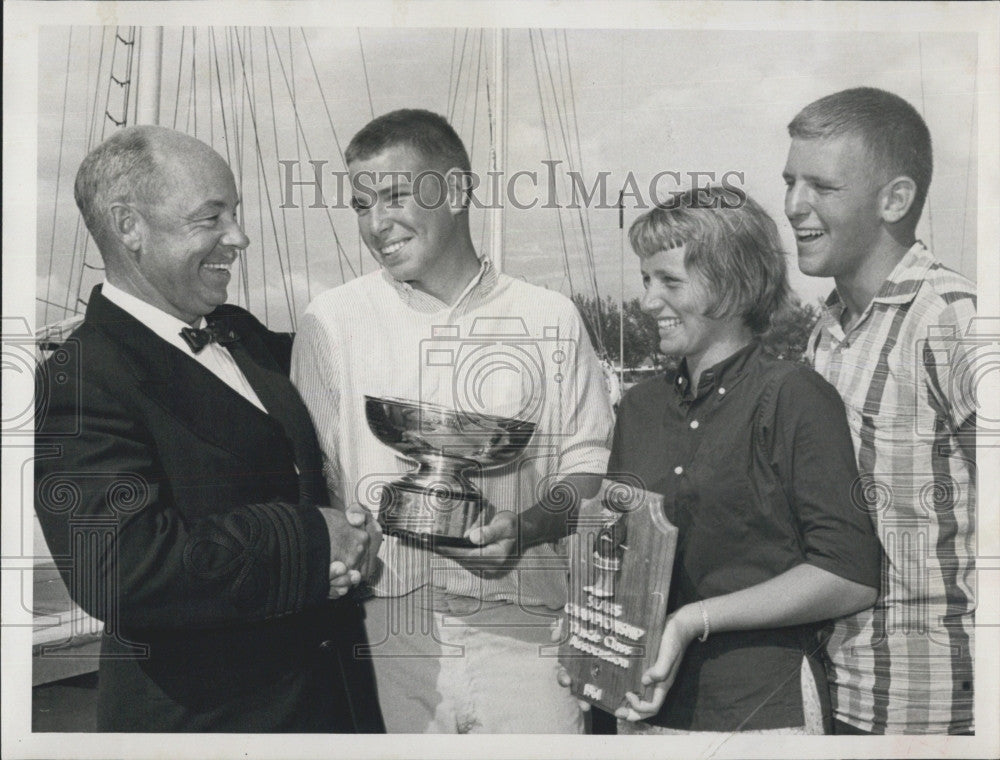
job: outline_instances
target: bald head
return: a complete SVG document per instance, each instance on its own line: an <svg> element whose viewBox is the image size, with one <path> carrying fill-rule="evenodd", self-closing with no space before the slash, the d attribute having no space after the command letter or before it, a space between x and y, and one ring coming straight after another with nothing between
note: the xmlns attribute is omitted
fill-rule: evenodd
<svg viewBox="0 0 1000 760"><path fill-rule="evenodd" d="M84 159L77 173L74 189L75 200L88 228L105 259L114 249L110 211L115 203L155 204L168 193L186 168L209 162L224 163L221 157L208 145L186 134L164 127L144 125L124 128L93 149Z"/></svg>

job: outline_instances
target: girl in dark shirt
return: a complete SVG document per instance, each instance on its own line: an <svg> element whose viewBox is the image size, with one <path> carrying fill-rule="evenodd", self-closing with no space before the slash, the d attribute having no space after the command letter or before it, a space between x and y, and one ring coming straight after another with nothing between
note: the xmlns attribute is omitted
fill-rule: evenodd
<svg viewBox="0 0 1000 760"><path fill-rule="evenodd" d="M858 474L843 405L835 390L807 366L774 358L761 348L760 339L790 297L785 261L774 222L755 201L715 188L688 192L636 219L629 238L640 259L644 286L643 309L657 320L661 352L682 359L676 368L631 389L621 403L608 472L639 477L647 489L664 493L666 516L680 528L668 613L656 660L642 678L656 687L648 703L628 694L629 705L618 710L620 733L723 731L824 732L829 706L817 632L824 621L873 605L880 579L880 547L857 485Z"/></svg>

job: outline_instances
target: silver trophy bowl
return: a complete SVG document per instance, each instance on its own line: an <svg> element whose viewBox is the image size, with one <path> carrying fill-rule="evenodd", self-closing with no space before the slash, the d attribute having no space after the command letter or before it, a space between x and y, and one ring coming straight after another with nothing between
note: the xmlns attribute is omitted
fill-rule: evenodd
<svg viewBox="0 0 1000 760"><path fill-rule="evenodd" d="M453 410L430 403L365 396L367 423L378 440L419 465L417 469L385 485L382 490L378 519L384 533L427 546L472 546L464 536L467 530L481 520L487 522L493 518L493 507L484 498L470 477L487 469L512 462L520 455L534 433L536 423Z"/></svg>

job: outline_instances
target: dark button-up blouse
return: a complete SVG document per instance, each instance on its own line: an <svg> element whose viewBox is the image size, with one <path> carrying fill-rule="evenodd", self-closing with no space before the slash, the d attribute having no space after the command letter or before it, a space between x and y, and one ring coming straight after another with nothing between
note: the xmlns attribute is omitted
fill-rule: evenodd
<svg viewBox="0 0 1000 760"><path fill-rule="evenodd" d="M857 470L843 405L835 389L807 366L774 359L754 343L702 373L697 389L690 387L685 365L633 387L621 401L609 467L609 478L619 473L640 478L646 489L664 494L666 516L680 529L668 609L753 586L805 562L858 583L878 588L880 575L880 547L856 482ZM694 731L752 730L803 725L799 672L803 656L818 657L820 624L711 634L707 642L692 641L661 710L649 723ZM814 667L822 691L826 691L821 669Z"/></svg>

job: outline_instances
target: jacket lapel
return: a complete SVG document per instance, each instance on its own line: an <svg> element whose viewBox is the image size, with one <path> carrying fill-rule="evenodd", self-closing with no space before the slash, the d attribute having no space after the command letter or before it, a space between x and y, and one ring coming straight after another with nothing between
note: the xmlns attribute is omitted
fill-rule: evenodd
<svg viewBox="0 0 1000 760"><path fill-rule="evenodd" d="M292 444L300 477L300 499L305 502L323 504L327 503L326 487L322 475L322 458L310 416L304 404L288 378L268 351L255 331L246 328L240 329L235 322L222 319L226 324L242 336L240 340L227 346L241 370L272 417L278 421Z"/></svg>
<svg viewBox="0 0 1000 760"><path fill-rule="evenodd" d="M140 390L165 411L204 440L218 446L243 459L256 447L252 442L260 441L263 446L276 435L284 433L278 421L258 408L196 361L162 339L129 314L99 294L99 286L92 292L87 311L87 319L119 345L126 365L122 368L134 376Z"/></svg>

